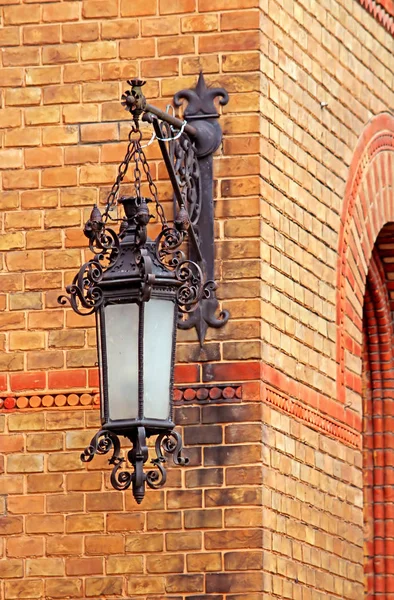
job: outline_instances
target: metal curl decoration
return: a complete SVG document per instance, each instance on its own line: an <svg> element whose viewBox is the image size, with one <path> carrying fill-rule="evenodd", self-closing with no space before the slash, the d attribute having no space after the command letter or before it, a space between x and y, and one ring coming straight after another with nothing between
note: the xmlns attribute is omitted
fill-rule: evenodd
<svg viewBox="0 0 394 600"><path fill-rule="evenodd" d="M74 278L72 283L65 288L69 296L63 295L58 297L58 303L65 306L68 302L76 313L83 316L89 315L95 312L103 302L104 299L102 290L98 285L103 277L103 269L96 258L83 265L78 273ZM82 306L86 311L80 310L79 306Z"/></svg>
<svg viewBox="0 0 394 600"><path fill-rule="evenodd" d="M119 253L119 238L113 229L107 228L103 219L100 211L97 206L93 207L89 220L85 223L84 230L84 234L89 240L89 250L97 256L99 260L103 260L105 255L110 251L109 264L112 264L116 259Z"/></svg>
<svg viewBox="0 0 394 600"><path fill-rule="evenodd" d="M228 310L224 309L219 312L219 316L215 318L214 311L207 319L208 324L212 326L217 328L222 326L229 320L230 314ZM217 288L217 284L214 280L210 280L205 283L203 290L203 294L206 299L211 301L217 308L218 302L215 295L215 292Z"/></svg>
<svg viewBox="0 0 394 600"><path fill-rule="evenodd" d="M103 260L105 255L110 251L109 265L113 264L119 254L119 238L115 231L110 228L104 228L100 231L95 233L89 240L89 248L95 255L99 257L99 260Z"/></svg>
<svg viewBox="0 0 394 600"><path fill-rule="evenodd" d="M124 471L119 471L125 461L124 457L120 457L121 446L118 436L109 430L100 430L92 439L89 446L85 449L81 455L81 460L84 462L90 462L93 458L95 454L103 455L113 450L113 454L109 460L109 464L114 466L112 470L110 478L112 486L119 490L126 490L131 484L133 480L133 477L131 473Z"/></svg>
<svg viewBox="0 0 394 600"><path fill-rule="evenodd" d="M133 445L127 453L127 461L133 466L133 473L122 469L126 462L125 458L120 456L121 448L119 437L113 432L107 429L101 430L93 437L89 445L81 455L81 461L90 462L96 454L103 455L109 453L112 449L112 455L108 462L113 466L110 478L111 484L115 489L122 491L127 489L132 485L133 494L138 504L145 496L145 483L152 489L158 489L165 484L167 476L165 468L166 459L164 453L172 455L174 464L179 465L185 465L189 462L188 458L182 457L182 442L181 437L176 431L166 431L157 436L155 446L156 458L150 461L155 468L144 473L144 465L148 459L148 449L146 445L146 433L145 428L140 426L130 439Z"/></svg>
<svg viewBox="0 0 394 600"><path fill-rule="evenodd" d="M114 449L114 455L118 456L120 451L120 445L119 438L114 434L108 430L99 430L92 439L89 446L82 452L80 457L82 462L90 462L96 454L103 455L107 453L112 449Z"/></svg>
<svg viewBox="0 0 394 600"><path fill-rule="evenodd" d="M196 326L201 347L205 336L208 326L214 328L220 328L228 322L230 314L228 310L220 310L218 316L215 314L219 307L219 303L215 295L217 287L216 281L208 280L203 287L203 295L204 301L193 311L187 313L180 311L178 326L181 329L189 329Z"/></svg>
<svg viewBox="0 0 394 600"><path fill-rule="evenodd" d="M176 297L180 312L183 313L188 313L192 312L196 309L198 304L204 293L203 276L202 270L197 263L189 260L184 260L183 262L179 263L175 270L176 278L181 284L177 291Z"/></svg>
<svg viewBox="0 0 394 600"><path fill-rule="evenodd" d="M155 446L156 458L151 461L157 470L150 470L146 475L147 485L153 489L158 489L164 485L167 477L164 465L167 461L164 455L164 453L172 455L173 461L175 465L182 466L188 464L189 460L188 458L181 455L183 448L182 439L179 433L175 431L167 431L159 435L156 439Z"/></svg>
<svg viewBox="0 0 394 600"><path fill-rule="evenodd" d="M217 288L217 284L214 280L210 280L205 283L203 291L203 294L205 298L209 298L213 296Z"/></svg>
<svg viewBox="0 0 394 600"><path fill-rule="evenodd" d="M149 470L146 474L146 481L148 486L152 489L158 489L166 483L167 475L164 465L166 461L164 457L159 457L155 459L152 459L151 463L155 466L157 470Z"/></svg>
<svg viewBox="0 0 394 600"><path fill-rule="evenodd" d="M114 488L121 491L125 490L129 488L133 481L133 474L129 472L125 471L119 471L119 470L125 462L125 459L122 457L115 456L115 452L109 461L109 464L113 464L115 466L112 470L110 478L111 484Z"/></svg>
<svg viewBox="0 0 394 600"><path fill-rule="evenodd" d="M176 431L172 430L172 431L163 432L156 438L155 447L157 458L161 462L166 460L163 453L171 454L175 465L185 465L189 463L189 459L186 457L182 457L182 453L183 447L181 435Z"/></svg>
<svg viewBox="0 0 394 600"><path fill-rule="evenodd" d="M155 243L156 247L156 256L159 262L168 269L176 269L181 262L184 261L184 253L179 249L185 238L185 232L181 231L174 227L167 227L162 230L156 239Z"/></svg>

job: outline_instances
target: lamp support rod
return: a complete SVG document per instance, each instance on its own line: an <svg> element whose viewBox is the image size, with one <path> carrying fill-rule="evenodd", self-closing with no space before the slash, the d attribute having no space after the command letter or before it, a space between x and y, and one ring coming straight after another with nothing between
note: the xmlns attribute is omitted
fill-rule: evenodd
<svg viewBox="0 0 394 600"><path fill-rule="evenodd" d="M184 127L184 131L195 138L197 134L197 129L189 124L184 125L184 121L148 103L144 102L142 112L146 113L150 113L178 129ZM138 99L131 95L130 95L125 98L125 103L128 109L134 109L135 106L138 106Z"/></svg>
<svg viewBox="0 0 394 600"><path fill-rule="evenodd" d="M197 133L196 128L189 124L184 125L184 122L180 119L148 103L147 103L145 108L145 112L148 112L154 115L160 119L172 125L178 129L180 129L184 126L184 131L193 137L196 137Z"/></svg>

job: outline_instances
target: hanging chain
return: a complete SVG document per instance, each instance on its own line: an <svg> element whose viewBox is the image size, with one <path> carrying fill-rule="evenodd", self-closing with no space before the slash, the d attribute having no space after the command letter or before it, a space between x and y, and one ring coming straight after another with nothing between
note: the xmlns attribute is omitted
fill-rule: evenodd
<svg viewBox="0 0 394 600"><path fill-rule="evenodd" d="M117 206L117 202L120 186L127 173L131 161L134 160L134 185L136 197L141 197L141 165L147 181L150 193L154 199L157 214L164 228L168 226L163 208L158 199L158 192L157 187L152 178L148 162L145 153L141 144L142 134L141 130L134 124L132 124L128 139L128 144L125 156L118 168L118 173L115 181L108 195L105 210L103 214L103 219L106 223L109 217L112 220L117 220L110 217L109 213Z"/></svg>
<svg viewBox="0 0 394 600"><path fill-rule="evenodd" d="M135 155L137 146L140 145L142 134L140 130L133 124L128 136L128 144L125 156L118 168L118 173L115 181L107 198L106 207L103 216L104 221L108 221L110 211L117 206L117 198L120 186L128 170L129 164ZM132 136L139 134L136 138Z"/></svg>
<svg viewBox="0 0 394 600"><path fill-rule="evenodd" d="M140 157L140 144L136 143L135 147L134 158L134 180L135 196L139 198L140 196L141 198L141 171L139 167Z"/></svg>
<svg viewBox="0 0 394 600"><path fill-rule="evenodd" d="M152 178L150 171L148 162L145 154L140 144L136 147L136 155L138 152L138 157L141 162L148 184L150 192L154 200L157 214L163 226L163 227L167 227L167 221L165 215L164 210L158 199L158 192L157 187Z"/></svg>

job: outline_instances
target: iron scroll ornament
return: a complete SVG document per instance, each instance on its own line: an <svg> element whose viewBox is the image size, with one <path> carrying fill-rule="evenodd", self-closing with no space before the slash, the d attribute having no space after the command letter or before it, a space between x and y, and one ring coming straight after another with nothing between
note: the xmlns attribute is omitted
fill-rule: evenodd
<svg viewBox="0 0 394 600"><path fill-rule="evenodd" d="M94 208L84 230L90 241L89 246L91 250L95 255L93 259L83 264L70 285L65 288L68 295L61 295L57 301L62 305L70 305L76 313L82 316L90 315L96 312L104 302L104 297L101 286L107 270L111 268L116 269L117 263L121 261L122 256L120 238L115 232L104 225L98 226L101 221L97 215L97 207ZM206 296L207 285L204 281L204 275L198 264L186 258L180 247L184 241L185 233L174 227L166 226L151 245L155 248L155 254L158 263L168 270L173 271L178 284L176 295L179 312L183 314L189 314L197 310L199 301ZM144 246L147 239L146 230L146 225L139 223L135 230L135 243L132 251L134 264L140 275L141 280L140 293L140 301L149 301L152 284L155 282L154 267L151 257Z"/></svg>
<svg viewBox="0 0 394 600"><path fill-rule="evenodd" d="M187 104L183 112L184 121L147 104L141 92L142 81L129 81L132 89L123 95L123 105L133 116L135 110L144 112L142 119L153 123L156 135L171 182L174 192L174 204L185 207L190 220L189 251L189 258L198 264L203 272L206 283L203 296L196 310L186 316L180 314L178 325L179 329L190 329L195 327L201 347L203 345L208 327L221 328L227 323L230 316L228 310L221 310L218 315L219 303L216 297L217 286L214 276L214 210L213 187L213 154L220 145L222 138L222 131L218 121L219 117L214 100L219 97L219 104L225 106L229 100L226 90L218 87L208 88L201 72L196 87L179 91L174 95L174 105L179 108L185 99ZM138 101L134 100L136 94Z"/></svg>
<svg viewBox="0 0 394 600"><path fill-rule="evenodd" d="M81 453L81 461L90 462L96 454L103 455L113 451L108 463L113 466L110 477L111 485L119 491L125 491L132 485L133 495L139 505L145 496L145 483L152 489L158 489L166 483L166 471L164 466L167 461L166 455L172 455L174 464L179 465L188 465L189 459L181 456L182 448L181 437L177 431L164 432L157 436L155 443L155 458L151 459L152 469L144 472L144 464L148 461L149 453L146 443L146 432L144 427L138 427L133 436L128 436L133 445L127 454L127 460L121 456L121 446L119 438L115 433L109 430L100 430L92 439L89 446ZM133 471L124 470L128 462L132 465Z"/></svg>
<svg viewBox="0 0 394 600"><path fill-rule="evenodd" d="M195 262L199 262L200 254L202 258L201 268L204 272L206 282L202 299L194 311L187 315L181 313L178 323L179 329L196 329L200 345L203 346L208 328L221 328L228 322L230 314L227 310L221 310L218 315L219 303L216 297L217 286L214 275L214 209L213 186L213 155L221 143L222 131L218 121L219 117L214 100L219 97L221 106L228 104L229 98L225 88L208 88L201 72L196 87L179 91L174 97L174 105L179 108L186 99L187 105L183 112L184 119L196 129L194 138L185 132L178 138L169 136L170 129L167 123L160 122L161 138L169 139L166 149L164 142L159 142L164 160L166 151L172 164L177 185L188 213L195 235L189 237L189 257ZM169 173L174 187L170 166Z"/></svg>

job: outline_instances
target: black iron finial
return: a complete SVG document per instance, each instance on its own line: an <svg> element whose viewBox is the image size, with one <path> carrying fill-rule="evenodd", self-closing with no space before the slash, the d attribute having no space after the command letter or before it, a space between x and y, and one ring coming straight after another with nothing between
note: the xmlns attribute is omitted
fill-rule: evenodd
<svg viewBox="0 0 394 600"><path fill-rule="evenodd" d="M187 100L188 104L184 111L184 117L189 121L194 119L209 118L216 118L219 116L214 101L218 97L220 97L219 104L224 105L228 104L229 98L227 91L223 88L211 88L207 87L203 73L201 71L195 89L190 89L182 90L176 93L174 97L174 104L178 107L182 105L182 99Z"/></svg>

